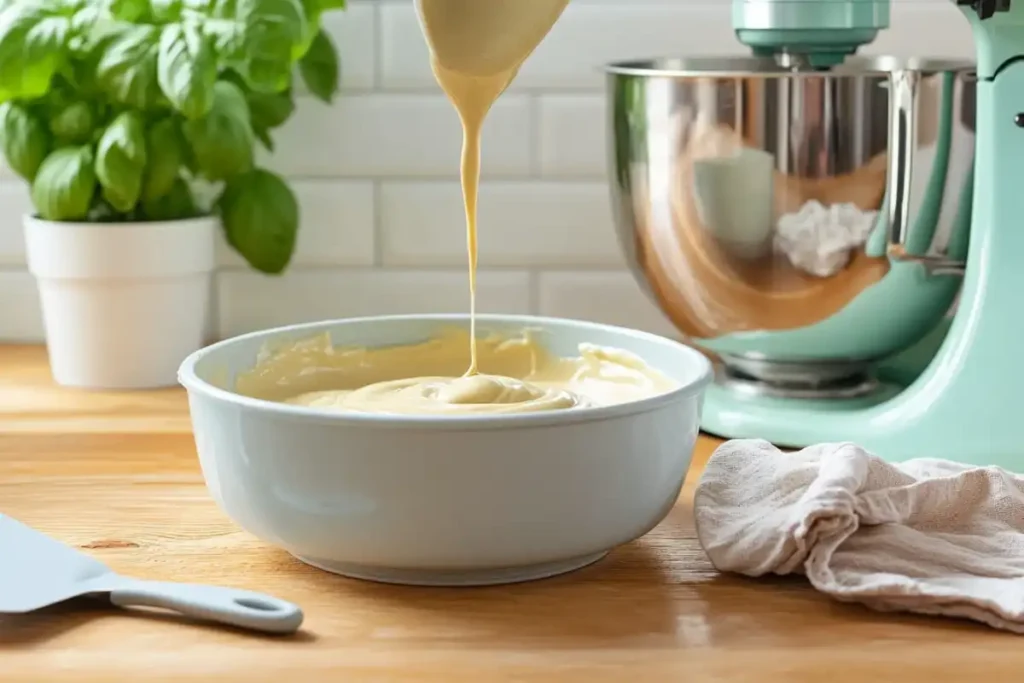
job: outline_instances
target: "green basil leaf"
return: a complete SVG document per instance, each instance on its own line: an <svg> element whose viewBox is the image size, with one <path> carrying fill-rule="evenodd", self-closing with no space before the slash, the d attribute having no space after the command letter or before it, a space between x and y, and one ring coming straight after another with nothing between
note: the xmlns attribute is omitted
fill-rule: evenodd
<svg viewBox="0 0 1024 683"><path fill-rule="evenodd" d="M183 125L183 131L191 149L197 167L208 180L223 180L230 176L247 171L253 166L253 156L254 134L248 106L243 91L230 81L218 81L214 87L213 103L207 115L201 119L186 120Z"/></svg>
<svg viewBox="0 0 1024 683"><path fill-rule="evenodd" d="M90 84L96 81L96 69L106 47L117 37L133 27L129 24L111 21L102 5L90 5L75 12L71 18L71 28L72 36L69 40L68 47L73 52L73 57L68 67L85 78Z"/></svg>
<svg viewBox="0 0 1024 683"><path fill-rule="evenodd" d="M94 156L91 148L87 146L60 148L48 155L39 168L32 185L31 196L36 210L41 218L52 221L69 221L82 220L88 216L95 192L97 183L93 160Z"/></svg>
<svg viewBox="0 0 1024 683"><path fill-rule="evenodd" d="M176 21L181 18L183 6L182 0L150 0L150 8L153 18L156 22L171 22Z"/></svg>
<svg viewBox="0 0 1024 683"><path fill-rule="evenodd" d="M147 153L149 161L146 169L142 194L143 200L154 200L168 193L172 188L179 176L180 169L184 164L186 152L179 124L175 118L167 117L153 124L147 131Z"/></svg>
<svg viewBox="0 0 1024 683"><path fill-rule="evenodd" d="M212 45L215 53L222 62L233 63L239 63L245 59L245 38L244 27L233 20L214 19L203 22L203 32Z"/></svg>
<svg viewBox="0 0 1024 683"><path fill-rule="evenodd" d="M237 0L210 0L212 16L216 18L229 18L233 19L236 15L237 11Z"/></svg>
<svg viewBox="0 0 1024 683"><path fill-rule="evenodd" d="M182 177L176 176L167 191L158 196L143 199L142 210L145 220L160 221L178 220L195 217L200 214L192 193L186 181Z"/></svg>
<svg viewBox="0 0 1024 683"><path fill-rule="evenodd" d="M296 107L290 89L280 93L264 93L252 92L246 93L252 115L254 133L264 147L269 151L274 151L274 144L270 134L271 130L282 125L291 115Z"/></svg>
<svg viewBox="0 0 1024 683"><path fill-rule="evenodd" d="M97 82L104 92L116 102L140 109L148 109L158 102L161 96L157 75L158 44L160 32L154 26L140 25L125 31L107 43L97 66Z"/></svg>
<svg viewBox="0 0 1024 683"><path fill-rule="evenodd" d="M0 107L0 143L8 165L21 177L31 182L50 149L50 138L44 124L26 108L13 102L5 102Z"/></svg>
<svg viewBox="0 0 1024 683"><path fill-rule="evenodd" d="M121 114L105 129L97 145L96 164L96 175L102 187L103 198L118 211L127 212L134 208L141 195L143 176L147 159L145 126L139 112L129 111Z"/></svg>
<svg viewBox="0 0 1024 683"><path fill-rule="evenodd" d="M72 16L70 26L72 33L77 34L83 34L91 32L99 21L106 18L106 14L103 7L99 5L90 5L77 10Z"/></svg>
<svg viewBox="0 0 1024 683"><path fill-rule="evenodd" d="M307 23L318 23L322 12L321 4L320 0L300 0ZM308 30L308 25L307 28L307 32L313 32Z"/></svg>
<svg viewBox="0 0 1024 683"><path fill-rule="evenodd" d="M271 130L283 124L293 113L295 109L294 98L290 87L279 93L271 93L257 92L250 89L243 78L235 71L229 69L223 72L219 77L238 86L244 94L250 110L253 133L257 140L269 151L274 151L274 144L270 134Z"/></svg>
<svg viewBox="0 0 1024 683"><path fill-rule="evenodd" d="M34 99L46 93L64 58L64 49L70 33L70 18L59 13L42 0L24 0L6 7L0 14L0 101L12 99Z"/></svg>
<svg viewBox="0 0 1024 683"><path fill-rule="evenodd" d="M249 92L245 94L249 105L254 130L264 132L281 126L294 113L295 107L294 99L289 89L280 93L271 93Z"/></svg>
<svg viewBox="0 0 1024 683"><path fill-rule="evenodd" d="M227 70L221 74L220 78L233 83L241 89L244 94L250 110L252 124L255 131L266 131L283 125L291 116L294 112L295 106L294 96L290 87L280 92L272 93L258 92L250 89L243 78L236 72L232 70Z"/></svg>
<svg viewBox="0 0 1024 683"><path fill-rule="evenodd" d="M293 59L298 60L308 51L320 27L322 12L319 0L300 0L303 8L306 19L306 24L300 44L293 48Z"/></svg>
<svg viewBox="0 0 1024 683"><path fill-rule="evenodd" d="M237 66L242 76L253 90L265 92L277 92L287 88L291 81L293 61L308 33L307 19L300 0L237 0L237 19L243 27L244 55Z"/></svg>
<svg viewBox="0 0 1024 683"><path fill-rule="evenodd" d="M339 85L339 77L340 71L338 54L334 45L327 33L321 29L316 35L308 50L299 62L299 71L310 93L325 103L331 103Z"/></svg>
<svg viewBox="0 0 1024 683"><path fill-rule="evenodd" d="M119 20L132 23L139 22L140 19L147 18L150 9L149 0L108 0L107 5L107 9L111 16Z"/></svg>
<svg viewBox="0 0 1024 683"><path fill-rule="evenodd" d="M267 151L273 152L275 149L275 145L268 129L264 128L254 128L254 134L255 136Z"/></svg>
<svg viewBox="0 0 1024 683"><path fill-rule="evenodd" d="M254 169L247 173L233 177L227 183L219 203L223 225L228 243L256 269L267 274L279 274L287 268L295 249L299 222L299 206L293 192L279 176L262 169Z"/></svg>
<svg viewBox="0 0 1024 683"><path fill-rule="evenodd" d="M300 58L308 51L317 32L320 28L323 13L327 11L339 9L344 9L346 4L345 0L302 0L302 4L307 18L307 28L303 43L300 47L295 57Z"/></svg>
<svg viewBox="0 0 1024 683"><path fill-rule="evenodd" d="M164 94L173 106L189 118L199 118L206 115L212 105L214 84L217 78L217 63L210 43L198 24L189 23L164 26L160 40L157 66L159 84Z"/></svg>
<svg viewBox="0 0 1024 683"><path fill-rule="evenodd" d="M297 57L301 57L307 51L321 24L322 14L327 11L345 8L346 4L345 0L301 0L307 19L307 27L306 36L302 47L300 53Z"/></svg>
<svg viewBox="0 0 1024 683"><path fill-rule="evenodd" d="M263 24L281 31L283 35L287 35L293 44L298 42L306 29L306 14L301 0L235 0L235 15L240 22L249 27Z"/></svg>
<svg viewBox="0 0 1024 683"><path fill-rule="evenodd" d="M58 105L50 116L49 121L49 129L57 139L64 143L79 144L89 141L97 124L97 119L93 107L82 101L77 101Z"/></svg>

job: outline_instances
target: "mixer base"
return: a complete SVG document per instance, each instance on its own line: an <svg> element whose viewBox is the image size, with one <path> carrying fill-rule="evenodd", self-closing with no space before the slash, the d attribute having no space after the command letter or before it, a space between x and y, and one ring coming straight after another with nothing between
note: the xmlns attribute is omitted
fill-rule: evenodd
<svg viewBox="0 0 1024 683"><path fill-rule="evenodd" d="M832 439L821 423L824 414L854 412L880 404L897 395L904 387L880 382L871 393L846 399L826 398L819 399L801 398L786 398L763 394L746 394L716 383L708 388L703 409L702 431L722 439L745 438L765 439L779 446L800 448Z"/></svg>
<svg viewBox="0 0 1024 683"><path fill-rule="evenodd" d="M739 396L760 397L773 397L779 399L822 400L843 400L860 398L878 392L879 382L866 372L860 372L847 376L840 376L819 381L787 381L783 379L768 381L743 372L733 367L723 367L716 373L717 384L727 391Z"/></svg>
<svg viewBox="0 0 1024 683"><path fill-rule="evenodd" d="M849 439L845 425L856 424L857 416L867 409L881 406L913 384L925 371L946 338L952 321L951 317L941 321L930 334L914 346L874 367L874 372L868 372L870 364L804 365L811 371L802 377L792 372L784 375L775 370L780 364L762 364L762 368L738 364L735 358L728 358L730 367L719 367L717 381L707 390L701 427L705 432L721 438L762 438L785 447L802 447L822 442ZM749 376L757 371L759 379ZM853 440L861 440L857 433Z"/></svg>

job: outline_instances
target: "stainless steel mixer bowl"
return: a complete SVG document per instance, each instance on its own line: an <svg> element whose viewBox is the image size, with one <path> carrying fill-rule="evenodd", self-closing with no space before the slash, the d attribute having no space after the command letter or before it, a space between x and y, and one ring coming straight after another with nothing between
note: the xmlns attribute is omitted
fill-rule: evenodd
<svg viewBox="0 0 1024 683"><path fill-rule="evenodd" d="M959 289L968 236L973 179L975 78L972 64L946 61L853 58L830 71L796 72L783 69L772 59L742 57L663 60L614 64L607 67L612 205L622 248L637 279L688 340L720 359L731 377L783 395L852 395L868 387L863 380L874 363L912 346L944 318Z"/></svg>

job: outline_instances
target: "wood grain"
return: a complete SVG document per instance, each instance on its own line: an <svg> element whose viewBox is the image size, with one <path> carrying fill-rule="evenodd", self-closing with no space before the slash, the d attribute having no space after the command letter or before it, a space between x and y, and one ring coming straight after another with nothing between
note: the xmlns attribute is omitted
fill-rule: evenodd
<svg viewBox="0 0 1024 683"><path fill-rule="evenodd" d="M196 461L184 395L179 391L101 394L59 389L51 384L42 348L0 346L0 510L90 553L122 572L144 578L219 583L272 593L303 605L308 616L302 632L290 639L256 636L148 613L118 611L80 602L30 615L0 617L0 682L64 681L114 683L121 681L318 681L480 683L484 681L731 681L863 683L874 680L1017 680L1024 658L1020 639L971 624L882 614L824 599L797 579L750 580L716 574L697 544L688 507L693 485L716 441L702 437L681 502L657 530L592 567L570 575L534 583L483 589L432 589L386 586L340 578L308 567L237 529L208 498Z"/></svg>

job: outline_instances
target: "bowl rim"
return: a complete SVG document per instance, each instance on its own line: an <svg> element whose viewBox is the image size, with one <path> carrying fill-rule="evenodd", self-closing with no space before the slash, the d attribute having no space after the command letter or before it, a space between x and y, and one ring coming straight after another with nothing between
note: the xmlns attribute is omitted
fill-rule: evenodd
<svg viewBox="0 0 1024 683"><path fill-rule="evenodd" d="M223 349L243 341L279 335L323 332L334 326L386 322L415 321L440 324L469 321L469 314L398 314L331 319L262 329L221 340L193 352L179 365L178 380L190 395L194 393L241 408L269 413L280 417L342 426L398 428L430 428L461 431L536 427L596 421L651 411L680 399L700 394L714 377L712 362L701 351L664 336L631 328L568 318L529 315L477 314L476 323L500 323L524 326L569 324L581 329L607 332L648 341L673 349L699 370L693 379L665 393L622 404L566 410L492 415L399 415L364 413L336 413L313 407L299 406L246 396L216 386L198 376L195 370L197 363Z"/></svg>
<svg viewBox="0 0 1024 683"><path fill-rule="evenodd" d="M704 77L734 77L801 78L885 76L895 71L908 70L932 73L949 71L956 72L972 72L977 68L974 60L952 57L921 57L903 58L890 55L864 56L850 56L842 64L827 70L793 70L782 67L771 57L737 54L733 55L696 55L684 57L661 56L652 58L616 61L604 65L603 70L611 78L625 76L655 78Z"/></svg>

